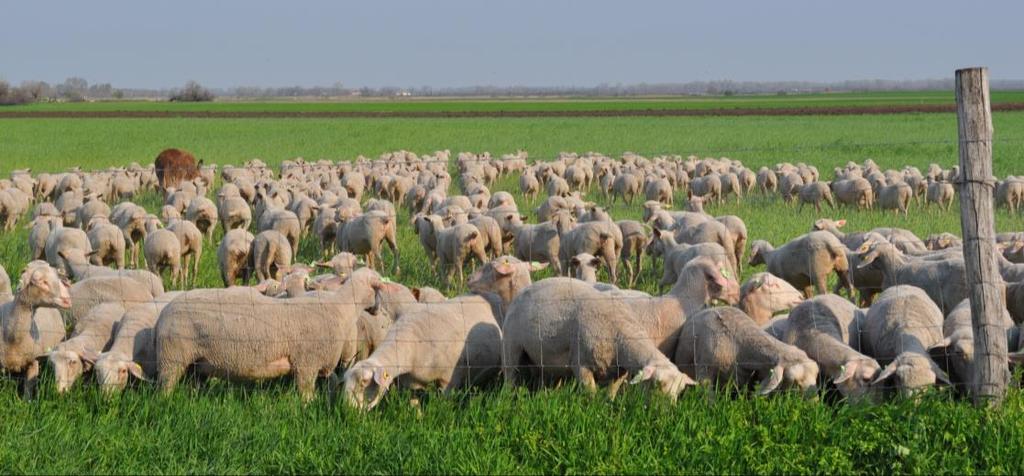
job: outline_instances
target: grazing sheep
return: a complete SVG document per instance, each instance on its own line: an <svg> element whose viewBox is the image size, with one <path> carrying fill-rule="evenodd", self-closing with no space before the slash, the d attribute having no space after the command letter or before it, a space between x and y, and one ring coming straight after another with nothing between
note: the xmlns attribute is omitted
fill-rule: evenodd
<svg viewBox="0 0 1024 476"><path fill-rule="evenodd" d="M947 232L929 235L924 241L925 247L929 250L942 250L952 248L960 248L962 245L962 240L957 236Z"/></svg>
<svg viewBox="0 0 1024 476"><path fill-rule="evenodd" d="M538 375L546 383L573 376L588 390L596 392L598 384L609 383L609 395L613 398L628 374L636 374L635 382L652 381L659 391L674 399L692 381L676 369L669 359L663 354L623 300L596 290L588 284L571 278L551 278L539 282L527 288L513 300L502 328L504 339L502 364L507 383L516 384L518 372L527 371Z"/></svg>
<svg viewBox="0 0 1024 476"><path fill-rule="evenodd" d="M148 233L143 244L143 250L148 270L159 277L164 269L170 268L172 283L176 285L181 284L182 280L181 258L182 254L181 244L175 233L166 229L156 229Z"/></svg>
<svg viewBox="0 0 1024 476"><path fill-rule="evenodd" d="M476 226L481 233L480 237L484 247L487 252L489 257L494 258L498 257L503 253L502 236L502 231L498 222L492 217L485 215L480 215L469 220L469 224Z"/></svg>
<svg viewBox="0 0 1024 476"><path fill-rule="evenodd" d="M820 294L827 292L827 275L834 271L845 288L851 293L853 287L849 277L849 268L844 245L830 232L815 231L796 238L775 250L767 241L757 240L752 243L750 265L766 264L768 272L785 280L798 289L803 289L806 297L812 297L812 288Z"/></svg>
<svg viewBox="0 0 1024 476"><path fill-rule="evenodd" d="M527 200L535 200L540 190L540 183L534 174L530 173L523 173L519 179L519 190Z"/></svg>
<svg viewBox="0 0 1024 476"><path fill-rule="evenodd" d="M671 206L673 203L673 191L672 186L667 179L662 178L650 181L644 188L644 195L646 200L653 200Z"/></svg>
<svg viewBox="0 0 1024 476"><path fill-rule="evenodd" d="M92 250L90 256L92 264L102 266L113 264L119 269L123 269L125 265L125 254L126 244L124 235L119 227L110 223L107 218L99 217L94 217L89 223L87 234Z"/></svg>
<svg viewBox="0 0 1024 476"><path fill-rule="evenodd" d="M636 176L630 173L623 173L616 176L612 185L612 203L613 205L618 197L628 204L632 205L634 197L640 193L640 179Z"/></svg>
<svg viewBox="0 0 1024 476"><path fill-rule="evenodd" d="M620 253L620 260L625 265L628 275L627 284L631 287L635 286L637 280L642 270L643 255L648 240L646 229L642 223L634 220L622 220L614 222L619 228L623 238L623 246ZM631 261L635 257L635 264Z"/></svg>
<svg viewBox="0 0 1024 476"><path fill-rule="evenodd" d="M450 286L453 274L458 271L460 285L465 282L463 264L465 259L472 254L482 263L488 262L480 231L472 224L462 224L444 229L434 229L437 237L437 253L440 266L438 271L442 278L445 286Z"/></svg>
<svg viewBox="0 0 1024 476"><path fill-rule="evenodd" d="M258 230L262 231L269 230L275 230L283 234L287 239L292 249L297 251L301 233L300 223L298 218L293 212L283 209L268 209L262 214L258 220Z"/></svg>
<svg viewBox="0 0 1024 476"><path fill-rule="evenodd" d="M776 313L789 310L798 305L804 300L802 293L784 280L769 273L754 273L740 288L739 307L759 325L763 327L768 324Z"/></svg>
<svg viewBox="0 0 1024 476"><path fill-rule="evenodd" d="M856 206L858 210L872 208L874 204L874 191L870 183L865 178L858 177L848 179L836 180L829 184L837 202L843 204Z"/></svg>
<svg viewBox="0 0 1024 476"><path fill-rule="evenodd" d="M442 302L415 306L399 314L382 341L368 358L354 364L344 375L344 394L349 405L362 410L369 410L378 404L385 393L396 380L402 388L422 389L434 383L445 392L481 384L497 375L501 364L501 332L492 309L492 303L480 296L469 295Z"/></svg>
<svg viewBox="0 0 1024 476"><path fill-rule="evenodd" d="M904 182L897 182L897 183L880 187L877 194L879 208L885 210L893 210L897 215L902 212L906 217L908 214L909 203L913 195L912 187Z"/></svg>
<svg viewBox="0 0 1024 476"><path fill-rule="evenodd" d="M559 259L561 246L559 228L571 226L571 217L568 212L561 212L554 221L537 224L522 224L514 229L513 253L516 258L526 261L537 261L550 263L555 273L560 275L564 272ZM563 221L563 225L558 225L555 221Z"/></svg>
<svg viewBox="0 0 1024 476"><path fill-rule="evenodd" d="M881 370L880 364L872 358L859 352L861 327L865 318L864 310L859 309L838 295L824 294L813 298L795 307L789 314L786 330L780 339L805 351L819 366L824 375L830 379L843 396L852 399L870 398L873 390L871 384Z"/></svg>
<svg viewBox="0 0 1024 476"><path fill-rule="evenodd" d="M955 195L955 190L952 184L945 182L930 181L927 186L926 203L928 205L934 203L946 211L948 211L952 205Z"/></svg>
<svg viewBox="0 0 1024 476"><path fill-rule="evenodd" d="M208 241L212 241L214 229L218 221L218 210L214 202L203 196L199 196L192 200L185 212L185 219L195 224L198 230L205 236ZM225 232L229 229L225 227Z"/></svg>
<svg viewBox="0 0 1024 476"><path fill-rule="evenodd" d="M950 384L949 376L930 358L929 349L944 346L942 312L922 289L913 286L902 285L890 287L881 293L864 318L861 345L863 351L875 358L885 367L871 385L882 387L895 387L903 396L909 396L925 387L939 383Z"/></svg>
<svg viewBox="0 0 1024 476"><path fill-rule="evenodd" d="M1 264L0 267L0 304L13 300L13 295L10 278L7 272Z"/></svg>
<svg viewBox="0 0 1024 476"><path fill-rule="evenodd" d="M622 233L613 222L587 222L578 225L570 230L560 230L559 245L559 256L560 266L563 272L570 272L569 263L571 257L583 253L588 253L599 257L604 260L612 282L617 282L618 278L617 269L620 250L617 246L617 241L621 242L621 238L615 239Z"/></svg>
<svg viewBox="0 0 1024 476"><path fill-rule="evenodd" d="M57 393L65 393L85 373L90 371L101 353L107 349L115 331L126 309L121 303L109 302L96 305L85 315L78 319L70 338L56 345L47 355L56 379Z"/></svg>
<svg viewBox="0 0 1024 476"><path fill-rule="evenodd" d="M126 241L126 246L131 247L131 254L130 261L133 266L139 266L139 261L140 249L147 233L146 225L147 217L147 213L145 209L131 202L122 202L113 208L109 220L121 229Z"/></svg>
<svg viewBox="0 0 1024 476"><path fill-rule="evenodd" d="M662 289L675 284L682 268L691 261L699 257L704 257L708 258L721 268L732 269L729 253L717 243L700 243L692 245L684 243L676 244L671 234L662 232L659 236L664 239L658 241L665 246L661 253L664 258L663 274L659 285ZM659 234L656 230L655 234Z"/></svg>
<svg viewBox="0 0 1024 476"><path fill-rule="evenodd" d="M941 346L937 346L929 349L929 354L943 370L945 370L958 390L966 393L976 382L974 335L973 330L970 303L970 299L965 299L952 310L943 322L943 329L944 340ZM1011 330L1016 330L1014 322L1011 318L1010 313L1004 310L1000 324L1009 337ZM1016 341L1009 341L1011 350Z"/></svg>
<svg viewBox="0 0 1024 476"><path fill-rule="evenodd" d="M31 261L26 267L20 278L13 300L0 304L0 326L4 330L0 336L0 366L7 372L20 378L23 398L30 398L34 396L40 370L39 359L49 349L63 340L65 333L64 323L58 309L69 309L73 302L67 285L58 274L57 270L42 261Z"/></svg>
<svg viewBox="0 0 1024 476"><path fill-rule="evenodd" d="M183 292L170 292L158 296L149 302L137 304L126 310L117 326L115 335L108 349L99 355L94 364L94 372L98 383L104 393L111 394L119 391L126 387L130 376L143 381L152 381L156 376L156 361L153 330L161 311L176 297Z"/></svg>
<svg viewBox="0 0 1024 476"><path fill-rule="evenodd" d="M127 276L111 275L93 277L77 282L69 287L72 300L68 321L69 325L76 325L78 321L88 315L95 307L107 303L116 303L126 309L136 304L152 300L155 295L150 287L142 286L135 278Z"/></svg>
<svg viewBox="0 0 1024 476"><path fill-rule="evenodd" d="M79 250L62 251L58 256L69 266L71 279L77 283L93 277L110 276L120 276L129 278L136 282L138 286L147 290L155 296L164 292L162 280L159 276L146 270L128 269L115 270L104 266L91 265L84 254Z"/></svg>
<svg viewBox="0 0 1024 476"><path fill-rule="evenodd" d="M675 240L680 243L696 244L703 243L715 243L720 245L726 252L726 256L730 264L730 268L734 274L739 274L739 265L737 259L735 238L729 230L727 226L716 220L710 220L692 227L680 228L675 236Z"/></svg>
<svg viewBox="0 0 1024 476"><path fill-rule="evenodd" d="M247 201L239 196L227 196L225 197L219 197L220 201L218 209L218 218L222 228L225 232L233 229L240 228L244 230L248 229L253 219L252 212Z"/></svg>
<svg viewBox="0 0 1024 476"><path fill-rule="evenodd" d="M225 287L233 286L240 277L243 284L248 282L253 271L250 265L250 253L252 249L252 244L255 240L255 236L243 229L230 229L225 234L218 248L217 254L221 277Z"/></svg>
<svg viewBox="0 0 1024 476"><path fill-rule="evenodd" d="M30 222L31 228L28 239L30 252L30 259L35 260L45 259L45 249L47 240L50 233L51 229L63 228L63 219L59 216L40 215Z"/></svg>
<svg viewBox="0 0 1024 476"><path fill-rule="evenodd" d="M92 250L87 234L82 230L75 228L68 228L64 227L58 228L51 226L46 242L45 250L46 260L51 266L55 267L59 271L67 275L72 274L66 262L60 255L73 250L79 251L87 257Z"/></svg>
<svg viewBox="0 0 1024 476"><path fill-rule="evenodd" d="M280 280L283 274L290 270L294 253L286 236L275 230L265 230L254 237L250 254L250 265L255 271L258 280L274 279Z"/></svg>
<svg viewBox="0 0 1024 476"><path fill-rule="evenodd" d="M784 173L779 181L779 191L785 203L791 203L795 194L796 196L805 184L804 179L798 173Z"/></svg>
<svg viewBox="0 0 1024 476"><path fill-rule="evenodd" d="M624 307L662 355L667 356L675 352L679 328L685 319L716 300L735 303L738 295L738 285L734 280L725 278L718 267L708 259L702 258L693 261L681 271L679 280L668 294L656 297L615 290L603 292L586 283L568 278L553 278L540 281L527 288L512 301L502 327L504 338L503 366L507 382L516 382L520 372L526 371L546 382L570 376L567 347L573 344L578 316L588 314L598 319L622 313L620 305Z"/></svg>
<svg viewBox="0 0 1024 476"><path fill-rule="evenodd" d="M877 233L894 245L902 252L912 254L926 253L927 248L922 240L909 230L892 227L875 228L867 232L843 233L839 229L846 225L846 220L817 219L814 223L811 231L828 231L838 238L848 249L855 250L862 246L869 233Z"/></svg>
<svg viewBox="0 0 1024 476"><path fill-rule="evenodd" d="M338 232L337 244L339 250L366 256L367 266L373 269L383 268L383 262L380 251L381 243L386 241L394 256L393 274L397 275L400 271L399 263L400 259L394 227L389 225L395 219L380 211L369 211L347 222Z"/></svg>
<svg viewBox="0 0 1024 476"><path fill-rule="evenodd" d="M748 239L748 232L745 224L742 219L734 215L724 215L714 219L726 227L734 241L734 250L737 273L742 273L742 264L744 256L746 244Z"/></svg>
<svg viewBox="0 0 1024 476"><path fill-rule="evenodd" d="M704 198L705 201L723 203L723 196L722 192L723 188L721 178L718 174L711 174L705 176L699 177L692 180L688 192L690 195Z"/></svg>
<svg viewBox="0 0 1024 476"><path fill-rule="evenodd" d="M968 295L965 266L962 257L934 261L918 259L904 255L888 242L868 242L856 251L861 255L861 264L857 267L874 269L883 272L883 281L882 286L887 289L901 285L911 285L923 290L941 310L940 317L948 313Z"/></svg>
<svg viewBox="0 0 1024 476"><path fill-rule="evenodd" d="M774 171L766 167L761 167L757 173L757 189L764 195L776 192L778 187L778 179Z"/></svg>
<svg viewBox="0 0 1024 476"><path fill-rule="evenodd" d="M287 301L288 316L282 316L279 301L261 295L251 288L237 287L225 289L188 291L175 299L163 309L155 327L155 342L159 385L165 393L172 391L187 369L195 363L202 374L248 380L262 380L292 374L304 401L314 398L316 376L333 376L338 365L347 366L356 361L362 342L358 323L360 312L366 308L376 315L382 283L378 274L365 268L358 271L337 291L293 298Z"/></svg>
<svg viewBox="0 0 1024 476"><path fill-rule="evenodd" d="M756 378L760 381L758 394L765 395L779 388L796 387L807 394L815 392L819 370L818 366L804 351L773 338L740 309L726 307L719 307L702 311L688 318L679 331L678 345L673 360L683 372L694 377L697 382L710 381L719 386L728 382L744 388Z"/></svg>
<svg viewBox="0 0 1024 476"><path fill-rule="evenodd" d="M203 238L203 234L199 228L192 222L187 220L177 220L170 224L166 229L174 233L179 240L182 257L183 269L183 280L187 283L190 277L193 284L194 284L198 276L202 253ZM191 267L191 275L189 270Z"/></svg>
<svg viewBox="0 0 1024 476"><path fill-rule="evenodd" d="M516 296L524 289L532 284L531 272L535 272L545 269L548 265L543 263L533 262L524 262L514 257L508 256L502 256L487 263L478 269L469 279L467 286L474 294L485 296L493 294L499 297L502 303L502 308L495 315L500 326L503 322L506 309L512 300Z"/></svg>
<svg viewBox="0 0 1024 476"><path fill-rule="evenodd" d="M803 186L800 190L798 195L800 204L797 211L802 211L803 204L812 204L817 212L821 213L821 202L825 201L831 208L835 209L835 202L831 190L827 184L822 182L811 182Z"/></svg>

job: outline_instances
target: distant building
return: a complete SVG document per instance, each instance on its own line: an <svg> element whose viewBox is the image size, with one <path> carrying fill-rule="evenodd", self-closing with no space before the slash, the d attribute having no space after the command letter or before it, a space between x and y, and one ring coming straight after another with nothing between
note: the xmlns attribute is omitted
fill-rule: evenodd
<svg viewBox="0 0 1024 476"><path fill-rule="evenodd" d="M397 92L396 91L395 96L405 97L412 96L411 92L410 92L406 90L401 90Z"/></svg>

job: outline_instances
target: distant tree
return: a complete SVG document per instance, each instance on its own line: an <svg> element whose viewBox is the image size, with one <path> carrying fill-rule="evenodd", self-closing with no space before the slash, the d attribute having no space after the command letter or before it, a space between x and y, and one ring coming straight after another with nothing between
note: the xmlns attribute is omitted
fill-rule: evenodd
<svg viewBox="0 0 1024 476"><path fill-rule="evenodd" d="M69 77L61 84L57 86L57 92L59 97L69 102L79 102L85 100L85 96L89 86L87 81L85 79L78 77Z"/></svg>
<svg viewBox="0 0 1024 476"><path fill-rule="evenodd" d="M182 90L173 92L169 99L173 102L201 102L212 101L214 97L213 93L209 90L205 88L195 81L188 81Z"/></svg>
<svg viewBox="0 0 1024 476"><path fill-rule="evenodd" d="M30 95L33 101L40 101L52 95L52 89L48 83L41 81L22 81L20 88Z"/></svg>
<svg viewBox="0 0 1024 476"><path fill-rule="evenodd" d="M12 105L23 104L33 102L33 98L30 92L27 91L22 88L13 87L5 81L0 80L0 105Z"/></svg>
<svg viewBox="0 0 1024 476"><path fill-rule="evenodd" d="M111 96L113 99L117 99L119 100L124 98L124 91L120 89L115 89L111 92Z"/></svg>

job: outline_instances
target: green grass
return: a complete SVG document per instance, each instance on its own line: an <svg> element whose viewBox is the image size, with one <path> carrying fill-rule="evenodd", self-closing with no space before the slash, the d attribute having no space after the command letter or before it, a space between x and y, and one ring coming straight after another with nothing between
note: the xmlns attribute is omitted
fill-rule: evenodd
<svg viewBox="0 0 1024 476"><path fill-rule="evenodd" d="M413 112L436 111L444 112L479 111L551 111L639 110L648 109L662 110L681 109L831 107L909 105L954 104L954 94L944 91L913 91L909 92L834 93L773 95L655 97L593 98L495 98L491 99L469 98L398 98L344 99L333 102L320 102L305 100L224 100L207 103L174 103L163 101L103 101L76 103L42 103L0 108L0 111L189 111L256 112L263 111L286 112L302 111L307 112ZM993 91L991 97L993 102L1024 102L1024 91Z"/></svg>
<svg viewBox="0 0 1024 476"><path fill-rule="evenodd" d="M186 382L168 397L143 384L110 401L100 396L90 380L63 396L56 395L48 369L37 402L18 400L13 380L0 378L0 471L7 473L297 473L320 472L367 473L889 473L1024 473L1024 394L1014 388L1000 410L981 410L939 391L918 402L898 400L874 407L805 400L792 395L710 399L702 389L688 391L675 406L631 387L614 403L570 387L533 393L498 388L451 396L429 394L418 409L409 405L409 394L393 393L371 414L358 414L322 398L304 406L288 380L255 385L215 381L203 389ZM956 161L956 122L952 114L836 117L646 118L458 120L0 120L0 174L28 165L39 173L79 165L87 169L149 161L164 146L185 146L213 163L236 163L258 155L273 164L290 157L347 159L402 148L423 152L441 148L506 152L525 147L533 157L550 157L560 150L727 155L754 167L785 160L813 163L827 176L832 166L871 157L884 166L952 164ZM915 208L907 220L877 211L830 210L820 215L755 195L742 202L708 206L710 214L737 214L746 221L751 237L778 244L806 231L818 216L846 217L852 230L899 225L924 235L941 231L959 232L958 214ZM1024 113L997 113L996 174L1021 173L1019 161L1024 152ZM403 273L395 278L409 285L437 285L438 281L401 211L399 232ZM27 261L27 230L0 235L0 261L13 276ZM220 286L214 246L204 248L199 286ZM998 230L1024 230L1022 217L997 209ZM319 257L317 248L308 237L300 247L299 260L307 262ZM639 206L612 206L615 218L639 218ZM648 262L638 288L654 292L657 281ZM515 190L516 177L505 177L491 190ZM152 193L136 201L155 212L160 202ZM520 209L528 212L539 203L520 200ZM762 269L746 267L743 278Z"/></svg>

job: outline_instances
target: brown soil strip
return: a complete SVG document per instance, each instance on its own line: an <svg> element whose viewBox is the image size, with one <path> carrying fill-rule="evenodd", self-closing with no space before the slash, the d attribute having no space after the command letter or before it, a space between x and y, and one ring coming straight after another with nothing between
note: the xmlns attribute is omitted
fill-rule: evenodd
<svg viewBox="0 0 1024 476"><path fill-rule="evenodd" d="M865 115L919 113L952 113L956 111L955 103L932 105L907 105L828 107L769 108L669 109L644 109L581 111L563 110L531 111L310 111L306 112L296 111L6 111L0 110L0 119L37 118L79 118L83 119L114 118L225 118L229 119L244 118L258 119L263 118L538 118L549 117L558 118L581 117L669 117L692 116L798 116L821 115ZM992 111L1024 111L1024 103L1000 103L992 105Z"/></svg>

